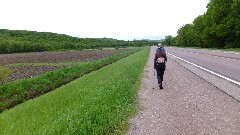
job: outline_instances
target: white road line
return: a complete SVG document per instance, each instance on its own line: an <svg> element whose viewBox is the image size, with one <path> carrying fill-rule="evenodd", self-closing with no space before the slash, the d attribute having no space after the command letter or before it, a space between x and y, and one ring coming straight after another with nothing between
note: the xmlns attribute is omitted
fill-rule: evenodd
<svg viewBox="0 0 240 135"><path fill-rule="evenodd" d="M196 64L190 62L184 59L179 57L167 52L167 54L168 54L181 60L192 65L201 69L215 75L226 80L227 80L240 86L240 82L238 82L229 78L219 74L207 69Z"/></svg>
<svg viewBox="0 0 240 135"><path fill-rule="evenodd" d="M212 56L215 57L220 58L224 58L233 60L237 60L238 59L224 57L220 56L216 56L214 55L201 53L201 54L202 55ZM189 53L196 54L200 54L200 53L196 52L195 53L191 52ZM214 50L213 52L215 52ZM187 52L187 51L186 50L186 52Z"/></svg>

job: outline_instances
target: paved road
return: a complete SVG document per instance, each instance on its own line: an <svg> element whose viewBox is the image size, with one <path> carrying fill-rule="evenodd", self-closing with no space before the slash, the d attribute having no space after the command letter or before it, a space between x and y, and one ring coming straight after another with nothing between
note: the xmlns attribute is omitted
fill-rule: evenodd
<svg viewBox="0 0 240 135"><path fill-rule="evenodd" d="M154 76L153 61L155 47L152 47L149 60L145 70L145 77L142 81L142 85L139 93L140 111L136 117L132 119L130 123L131 125L130 129L127 135L240 135L240 102L230 96L214 85L214 82L218 82L223 85L232 90L236 90L240 87L236 87L232 84L220 79L215 76L200 70L170 55L167 63L167 67L164 76L163 90L160 90L157 84L156 76ZM166 49L170 52L170 48Z"/></svg>
<svg viewBox="0 0 240 135"><path fill-rule="evenodd" d="M201 66L215 72L225 76L234 80L238 82L240 82L240 53L238 52L229 51L229 52L222 51L206 50L193 49L183 48L179 48L169 47L165 50L170 53L189 61L193 63Z"/></svg>

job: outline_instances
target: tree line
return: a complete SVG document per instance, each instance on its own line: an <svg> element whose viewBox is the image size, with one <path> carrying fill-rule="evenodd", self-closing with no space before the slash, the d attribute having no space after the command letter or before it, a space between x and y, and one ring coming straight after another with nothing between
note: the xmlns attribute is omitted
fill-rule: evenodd
<svg viewBox="0 0 240 135"><path fill-rule="evenodd" d="M179 28L177 32L178 35L175 38L170 35L166 36L163 44L170 45L188 47L192 47L215 48L240 48L240 0L210 0L207 6L207 11L202 15L200 15L194 19L194 21L190 24L186 24Z"/></svg>
<svg viewBox="0 0 240 135"><path fill-rule="evenodd" d="M138 40L128 41L120 40L109 38L80 38L69 36L69 35L53 33L49 32L38 32L34 31L18 30L14 30L0 29L0 54L7 53L33 52L49 51L60 50L68 50L72 49L76 50L89 49L100 49L104 47L110 47L117 48L131 46L139 46L139 47L148 45L157 44L157 42L156 41L146 40Z"/></svg>

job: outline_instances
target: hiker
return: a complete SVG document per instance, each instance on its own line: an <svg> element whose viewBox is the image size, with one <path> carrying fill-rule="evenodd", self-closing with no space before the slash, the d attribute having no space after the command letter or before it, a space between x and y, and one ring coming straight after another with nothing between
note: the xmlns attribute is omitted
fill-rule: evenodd
<svg viewBox="0 0 240 135"><path fill-rule="evenodd" d="M166 65L165 66L165 61L166 63L167 59L166 52L165 54L162 50L162 47L160 47L158 52L155 53L154 62L154 69L156 69L157 73L158 84L161 90L162 89L163 89L162 83L163 81L163 77Z"/></svg>

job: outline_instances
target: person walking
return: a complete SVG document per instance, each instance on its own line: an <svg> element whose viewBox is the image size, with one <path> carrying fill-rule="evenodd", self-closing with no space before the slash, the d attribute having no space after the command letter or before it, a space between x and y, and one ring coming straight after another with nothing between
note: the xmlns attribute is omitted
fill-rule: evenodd
<svg viewBox="0 0 240 135"><path fill-rule="evenodd" d="M163 89L162 83L163 81L163 77L165 69L166 66L165 66L167 59L166 53L163 52L161 47L160 47L158 52L155 53L154 62L154 68L157 72L158 86L159 84L160 89Z"/></svg>

